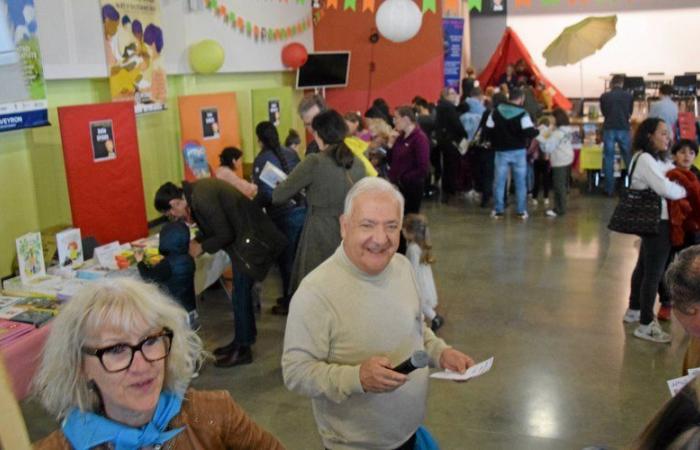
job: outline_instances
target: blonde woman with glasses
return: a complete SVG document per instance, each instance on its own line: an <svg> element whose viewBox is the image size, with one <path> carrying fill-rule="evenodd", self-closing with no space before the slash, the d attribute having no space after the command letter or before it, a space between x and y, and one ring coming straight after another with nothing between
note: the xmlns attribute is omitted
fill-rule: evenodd
<svg viewBox="0 0 700 450"><path fill-rule="evenodd" d="M282 445L271 435L254 423L225 391L197 391L188 387L196 366L202 360L202 345L200 339L187 325L187 312L152 285L129 279L99 281L84 289L69 302L54 321L35 383L35 390L45 408L63 422L61 428L38 443L35 448L42 449L222 449L283 449Z"/></svg>

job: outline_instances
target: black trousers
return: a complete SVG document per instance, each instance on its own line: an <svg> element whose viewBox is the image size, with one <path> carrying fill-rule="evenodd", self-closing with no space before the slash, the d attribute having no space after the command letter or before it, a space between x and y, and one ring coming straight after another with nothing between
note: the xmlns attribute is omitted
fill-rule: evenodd
<svg viewBox="0 0 700 450"><path fill-rule="evenodd" d="M442 189L443 200L456 193L458 177L460 166L460 154L456 147L450 142L439 145L443 160L442 183L441 185Z"/></svg>
<svg viewBox="0 0 700 450"><path fill-rule="evenodd" d="M642 237L639 255L631 280L631 289L628 308L641 311L640 323L645 326L654 320L653 308L658 288L664 273L671 249L669 226L668 220L662 220L659 225L659 234L652 236Z"/></svg>
<svg viewBox="0 0 700 450"><path fill-rule="evenodd" d="M437 145L431 145L430 150L430 162L432 166L433 170L433 181L436 185L440 182L442 175L442 168L443 166L442 161L442 157L440 149Z"/></svg>
<svg viewBox="0 0 700 450"><path fill-rule="evenodd" d="M412 214L419 214L423 197L424 183L417 183L415 184L403 184L398 187L405 200L404 209L404 215L414 213Z"/></svg>
<svg viewBox="0 0 700 450"><path fill-rule="evenodd" d="M480 190L482 194L482 200L481 202L482 206L487 206L493 195L494 172L495 168L494 164L494 151L490 149L483 148L479 149L478 168L479 180L478 184L479 186L478 190Z"/></svg>
<svg viewBox="0 0 700 450"><path fill-rule="evenodd" d="M532 193L533 199L537 199L541 188L543 192L543 198L548 198L552 182L550 170L550 165L549 161L537 159L533 163L534 181Z"/></svg>

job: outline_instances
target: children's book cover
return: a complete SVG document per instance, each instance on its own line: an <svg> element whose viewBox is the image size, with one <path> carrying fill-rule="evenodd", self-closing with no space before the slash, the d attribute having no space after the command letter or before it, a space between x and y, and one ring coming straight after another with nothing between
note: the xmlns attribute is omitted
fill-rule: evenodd
<svg viewBox="0 0 700 450"><path fill-rule="evenodd" d="M82 247L81 233L79 228L71 228L56 234L56 240L58 249L59 265L62 267L70 266L75 268L79 266L83 263L84 259Z"/></svg>
<svg viewBox="0 0 700 450"><path fill-rule="evenodd" d="M41 234L38 232L26 234L16 239L16 247L19 267L21 279L23 284L30 284L33 280L46 276L45 264L42 249Z"/></svg>

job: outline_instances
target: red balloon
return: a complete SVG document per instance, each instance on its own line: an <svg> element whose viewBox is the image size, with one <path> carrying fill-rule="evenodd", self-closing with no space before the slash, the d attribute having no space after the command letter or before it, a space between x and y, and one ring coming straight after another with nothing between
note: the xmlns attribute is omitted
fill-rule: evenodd
<svg viewBox="0 0 700 450"><path fill-rule="evenodd" d="M304 65L308 58L308 53L306 49L303 44L297 42L293 42L285 46L282 50L282 61L285 66L296 69Z"/></svg>

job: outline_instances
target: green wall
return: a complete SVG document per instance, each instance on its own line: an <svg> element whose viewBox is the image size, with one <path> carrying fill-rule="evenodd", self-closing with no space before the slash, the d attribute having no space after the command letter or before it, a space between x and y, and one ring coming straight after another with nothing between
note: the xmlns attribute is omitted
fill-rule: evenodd
<svg viewBox="0 0 700 450"><path fill-rule="evenodd" d="M56 107L110 101L108 83L105 78L85 80L56 80L47 82L50 126L27 130L0 133L0 178L4 187L0 190L0 276L10 275L14 253L14 239L22 234L60 224L71 224L71 215ZM251 163L254 157L254 125L252 115L252 90L294 85L294 74L289 72L269 73L195 75L168 76L169 99L167 111L137 116L139 146L148 219L153 220L159 216L152 206L152 199L157 188L165 181L180 181L183 175L181 154L179 148L180 138L177 96L232 91L237 94L244 159L245 163ZM292 114L294 118L293 126L303 135L303 125L296 114ZM302 94L295 90L292 107L298 103Z"/></svg>

